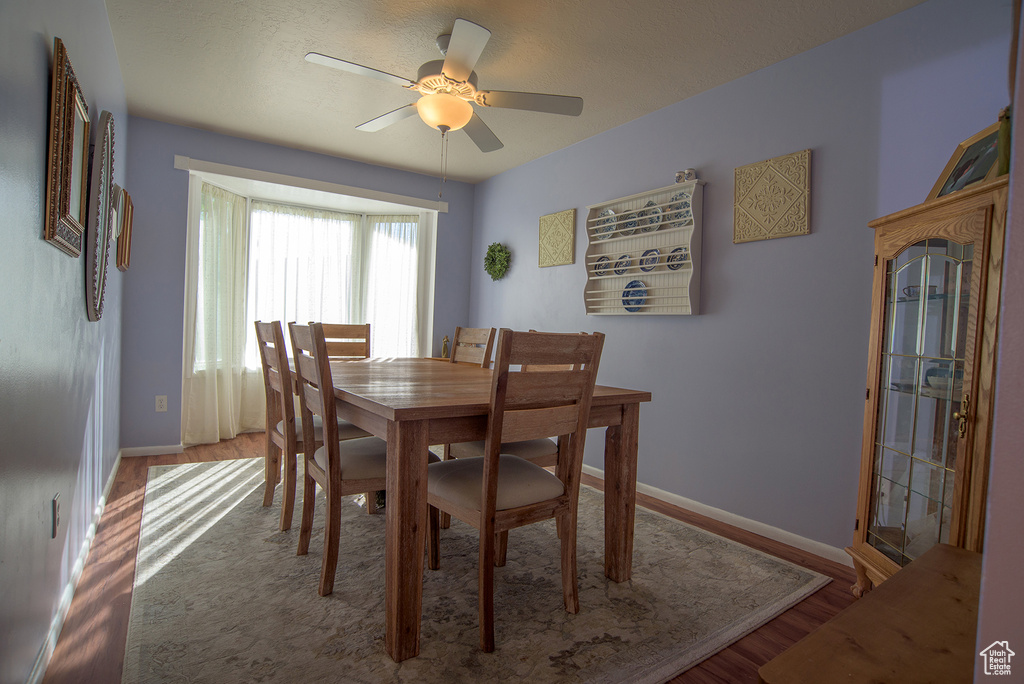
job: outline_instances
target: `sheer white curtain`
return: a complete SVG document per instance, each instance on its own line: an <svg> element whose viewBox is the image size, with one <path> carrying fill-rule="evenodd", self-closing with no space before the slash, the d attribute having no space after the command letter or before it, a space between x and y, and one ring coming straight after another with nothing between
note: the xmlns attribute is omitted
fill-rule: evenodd
<svg viewBox="0 0 1024 684"><path fill-rule="evenodd" d="M357 229L362 219L361 215L253 200L250 204L249 271L246 314L249 321L257 320L307 323L313 321L344 323L362 323L361 303L362 291L356 240ZM251 368L260 368L254 328L251 323L246 345L246 363Z"/></svg>
<svg viewBox="0 0 1024 684"><path fill-rule="evenodd" d="M420 295L422 289L419 276L420 268L421 229L418 216L367 216L369 227L368 236L369 244L366 280L366 319L371 325L373 356L394 356L401 357L420 356Z"/></svg>
<svg viewBox="0 0 1024 684"><path fill-rule="evenodd" d="M242 353L250 324L245 315L248 251L247 199L193 177L190 189L183 356L183 388L182 444L212 443L235 436L240 432L262 428L265 420L265 403L261 370L246 369Z"/></svg>

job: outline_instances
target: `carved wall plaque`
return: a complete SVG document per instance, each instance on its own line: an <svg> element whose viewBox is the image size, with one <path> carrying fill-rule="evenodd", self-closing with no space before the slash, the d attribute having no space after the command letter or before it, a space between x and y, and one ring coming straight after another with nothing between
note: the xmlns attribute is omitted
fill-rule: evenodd
<svg viewBox="0 0 1024 684"><path fill-rule="evenodd" d="M539 225L539 267L571 264L574 263L575 208L541 217Z"/></svg>
<svg viewBox="0 0 1024 684"><path fill-rule="evenodd" d="M734 243L809 234L809 172L811 151L810 149L735 168Z"/></svg>

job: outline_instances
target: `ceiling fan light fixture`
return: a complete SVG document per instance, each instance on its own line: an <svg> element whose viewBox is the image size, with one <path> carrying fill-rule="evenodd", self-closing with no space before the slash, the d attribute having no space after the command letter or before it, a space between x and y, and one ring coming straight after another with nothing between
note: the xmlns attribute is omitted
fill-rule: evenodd
<svg viewBox="0 0 1024 684"><path fill-rule="evenodd" d="M473 115L473 109L470 103L456 96L445 93L435 93L422 96L416 103L418 114L427 125L439 129L444 126L449 130L459 130L469 122Z"/></svg>

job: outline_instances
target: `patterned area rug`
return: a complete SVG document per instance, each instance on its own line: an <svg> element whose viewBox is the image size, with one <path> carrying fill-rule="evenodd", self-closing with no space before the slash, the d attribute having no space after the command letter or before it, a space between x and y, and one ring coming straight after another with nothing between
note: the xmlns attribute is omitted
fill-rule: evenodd
<svg viewBox="0 0 1024 684"><path fill-rule="evenodd" d="M495 682L663 682L760 626L826 584L828 578L644 509L636 509L633 580L618 585L603 576L603 494L589 487L582 490L578 550L581 612L574 616L563 611L560 585L558 543L552 522L537 524L511 532L506 567L495 569L496 652L479 652L476 596L477 532L456 520L442 535L441 570L424 570L421 655L398 664L390 660L384 649L384 515L367 515L358 497L345 498L338 573L333 595L317 596L322 544L323 501L321 496L309 555L297 557L298 512L291 532L277 532L280 497L272 508L262 508L262 458L236 461L152 467L149 471L123 675L124 683L175 682Z"/></svg>

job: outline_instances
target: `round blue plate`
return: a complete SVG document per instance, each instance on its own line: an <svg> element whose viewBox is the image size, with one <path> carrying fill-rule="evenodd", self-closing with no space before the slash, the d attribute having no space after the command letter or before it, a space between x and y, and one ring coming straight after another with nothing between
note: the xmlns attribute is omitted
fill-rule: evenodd
<svg viewBox="0 0 1024 684"><path fill-rule="evenodd" d="M660 251L654 247L653 249L649 249L644 252L639 262L641 271L648 272L652 271L657 266L660 256Z"/></svg>
<svg viewBox="0 0 1024 684"><path fill-rule="evenodd" d="M666 218L673 227L682 227L689 224L692 220L691 199L692 196L690 192L680 192L673 196L670 204L667 209Z"/></svg>
<svg viewBox="0 0 1024 684"><path fill-rule="evenodd" d="M616 227L615 220L615 212L610 208L604 210L598 214L600 218L596 221L595 228L596 237L601 240L611 238Z"/></svg>
<svg viewBox="0 0 1024 684"><path fill-rule="evenodd" d="M653 200L649 200L645 205L644 209L639 212L640 219L639 221L642 232L652 232L658 229L662 221L662 210Z"/></svg>
<svg viewBox="0 0 1024 684"><path fill-rule="evenodd" d="M647 292L646 285L641 281L635 280L629 282L623 291L622 303L627 312L637 312L646 303Z"/></svg>
<svg viewBox="0 0 1024 684"><path fill-rule="evenodd" d="M671 270L676 270L680 269L688 258L688 249L685 247L677 247L669 254L666 261L667 267Z"/></svg>

